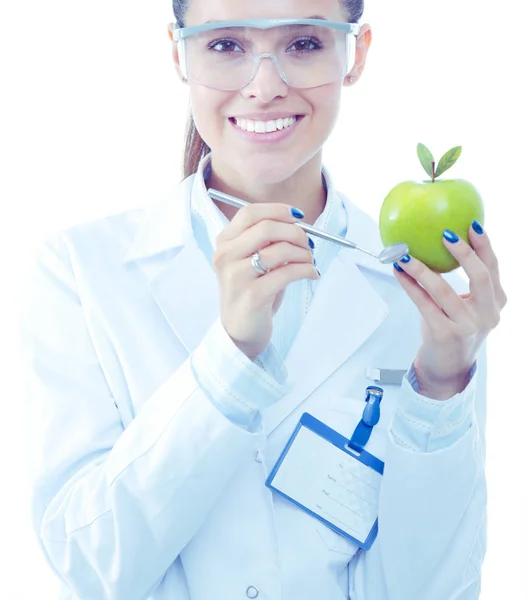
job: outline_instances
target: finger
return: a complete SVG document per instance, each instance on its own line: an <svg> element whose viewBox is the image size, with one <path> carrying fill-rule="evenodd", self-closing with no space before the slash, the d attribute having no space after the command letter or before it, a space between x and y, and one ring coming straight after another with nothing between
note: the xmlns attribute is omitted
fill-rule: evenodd
<svg viewBox="0 0 530 600"><path fill-rule="evenodd" d="M272 244L260 251L261 262L266 269L272 270L290 263L309 263L311 266L315 264L314 256L311 250L308 250L288 242L283 241ZM249 259L244 259L245 263Z"/></svg>
<svg viewBox="0 0 530 600"><path fill-rule="evenodd" d="M258 298L264 298L266 302L271 300L291 283L303 279L307 279L316 280L320 278L315 266L308 263L289 263L257 278L253 286L254 292Z"/></svg>
<svg viewBox="0 0 530 600"><path fill-rule="evenodd" d="M444 313L464 331L471 327L473 323L468 305L463 301L446 280L442 278L440 274L434 272L422 262L411 256L409 262L400 261L399 265L408 274L422 286Z"/></svg>
<svg viewBox="0 0 530 600"><path fill-rule="evenodd" d="M311 250L306 250L287 242L281 242L275 243L260 251L260 259L264 269L271 271L281 268L289 264L315 265L313 254ZM247 282L252 281L265 276L258 273L254 268L249 257L246 257L238 261L232 263L228 268L227 277L238 281L238 285L247 285Z"/></svg>
<svg viewBox="0 0 530 600"><path fill-rule="evenodd" d="M300 211L296 214L303 215L302 211L283 203L267 203L248 204L237 212L231 221L218 236L218 243L234 239L241 235L242 233L263 220L272 220L287 223L292 223L302 221L292 212Z"/></svg>
<svg viewBox="0 0 530 600"><path fill-rule="evenodd" d="M435 302L430 294L420 286L418 282L405 271L401 272L394 269L395 274L398 281L407 294L416 305L425 321L433 331L443 331L449 324L453 324L452 320L439 305Z"/></svg>
<svg viewBox="0 0 530 600"><path fill-rule="evenodd" d="M468 232L470 243L479 258L488 268L492 282L495 296L500 309L504 308L507 302L507 297L500 281L500 275L498 259L492 247L490 238L483 229L480 223L478 223L478 229L483 232L480 235L471 225Z"/></svg>
<svg viewBox="0 0 530 600"><path fill-rule="evenodd" d="M239 260L249 257L256 252L261 251L270 245L279 242L284 241L308 251L310 250L310 243L307 235L304 230L291 224L274 221L266 219L259 222L243 232L236 238L230 241L226 242L218 248L218 253L223 253L226 261Z"/></svg>
<svg viewBox="0 0 530 600"><path fill-rule="evenodd" d="M457 236L457 241L453 243L449 241L444 237L443 240L444 244L449 251L458 261L465 271L469 278L469 284L471 295L471 301L475 308L481 322L487 324L496 324L498 320L498 311L496 298L492 280L488 266L482 261L472 247L462 239Z"/></svg>

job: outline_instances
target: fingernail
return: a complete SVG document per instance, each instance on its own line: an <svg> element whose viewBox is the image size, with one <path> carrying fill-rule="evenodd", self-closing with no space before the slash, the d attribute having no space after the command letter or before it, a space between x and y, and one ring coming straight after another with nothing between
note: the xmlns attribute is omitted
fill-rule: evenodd
<svg viewBox="0 0 530 600"><path fill-rule="evenodd" d="M319 270L317 268L316 270L318 274L320 278L321 276L321 274Z"/></svg>
<svg viewBox="0 0 530 600"><path fill-rule="evenodd" d="M309 236L308 234L307 238L308 236L308 241L311 248L312 249L316 248L315 247L315 245L313 241Z"/></svg>
<svg viewBox="0 0 530 600"><path fill-rule="evenodd" d="M410 262L411 258L409 254L406 254L401 260L400 258L400 262L405 263L406 263Z"/></svg>
<svg viewBox="0 0 530 600"><path fill-rule="evenodd" d="M394 263L394 265L395 269L399 272L404 272L404 270L396 263Z"/></svg>
<svg viewBox="0 0 530 600"><path fill-rule="evenodd" d="M294 217L300 219L304 218L305 215L304 212L299 209L295 208L291 208L291 212Z"/></svg>
<svg viewBox="0 0 530 600"><path fill-rule="evenodd" d="M472 223L472 226L474 230L477 234L482 235L484 232L483 228L480 223L476 220L475 219Z"/></svg>
<svg viewBox="0 0 530 600"><path fill-rule="evenodd" d="M459 238L455 233L448 229L445 229L443 233L443 237L448 241L451 243L456 243L459 239Z"/></svg>

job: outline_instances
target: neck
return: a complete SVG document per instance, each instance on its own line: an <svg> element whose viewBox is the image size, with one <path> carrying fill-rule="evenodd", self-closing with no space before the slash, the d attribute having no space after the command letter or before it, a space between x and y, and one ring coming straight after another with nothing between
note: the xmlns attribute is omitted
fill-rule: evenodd
<svg viewBox="0 0 530 600"><path fill-rule="evenodd" d="M218 162L213 154L211 158L212 172L205 186L253 203L280 202L301 209L305 214L303 221L309 224L314 224L325 208L327 197L327 193L322 180L322 168L321 153L319 153L284 181L270 184L256 182L231 169L226 165ZM213 201L230 222L239 209L218 201Z"/></svg>

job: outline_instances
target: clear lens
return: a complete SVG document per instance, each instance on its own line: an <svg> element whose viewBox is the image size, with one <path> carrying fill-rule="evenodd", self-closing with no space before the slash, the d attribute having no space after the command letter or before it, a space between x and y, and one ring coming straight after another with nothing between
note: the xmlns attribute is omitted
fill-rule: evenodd
<svg viewBox="0 0 530 600"><path fill-rule="evenodd" d="M355 51L351 45L355 45L355 36L327 27L311 25L282 25L268 29L242 27L230 27L203 32L185 38L186 69L189 80L220 90L237 90L246 86L254 76L261 60L272 60L284 81L293 87L306 88L315 87L339 80L345 76L353 66L350 62L355 61Z"/></svg>

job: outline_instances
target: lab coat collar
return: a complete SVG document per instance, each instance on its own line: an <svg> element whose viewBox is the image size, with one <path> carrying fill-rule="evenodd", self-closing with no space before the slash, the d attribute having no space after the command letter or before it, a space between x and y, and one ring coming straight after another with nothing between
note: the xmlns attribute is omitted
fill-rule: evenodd
<svg viewBox="0 0 530 600"><path fill-rule="evenodd" d="M393 265L383 265L378 260L353 249L342 248L317 285L310 308L285 360L290 380L294 383L293 390L276 405L268 409L264 417L264 430L268 436L300 403L365 343L368 338L379 328L390 312L387 304L370 283L360 267L387 276L393 276ZM125 263L135 261L138 267L144 271L152 294L176 336L191 354L220 314L217 276L194 239L191 223L191 199L193 194L207 194L202 173L203 158L196 174L181 182L177 195L164 198L151 207L140 222L132 244L124 259ZM346 237L364 248L375 251L382 247L377 223L368 215L355 206L348 198L335 191L344 203L348 214L348 228ZM317 343L320 352L311 352Z"/></svg>

